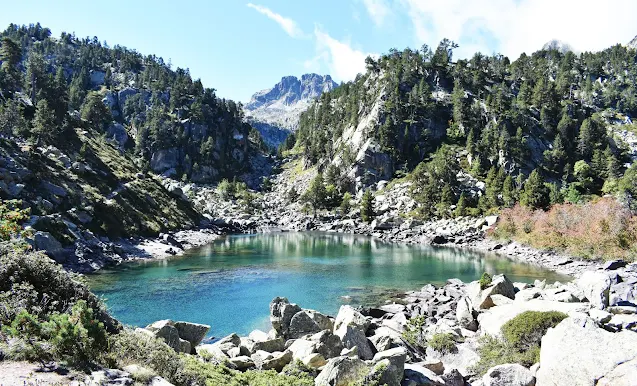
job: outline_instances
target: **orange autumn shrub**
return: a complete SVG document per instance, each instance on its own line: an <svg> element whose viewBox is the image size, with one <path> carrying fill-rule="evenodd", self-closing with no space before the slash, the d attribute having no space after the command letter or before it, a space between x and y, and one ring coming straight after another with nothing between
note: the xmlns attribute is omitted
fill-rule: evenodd
<svg viewBox="0 0 637 386"><path fill-rule="evenodd" d="M563 204L555 205L548 211L528 209L519 205L502 211L495 229L489 232L489 236L499 239L514 240L539 249L552 250L590 259L611 259L620 258L628 260L637 260L637 217L626 207L613 198L603 198L583 204Z"/></svg>

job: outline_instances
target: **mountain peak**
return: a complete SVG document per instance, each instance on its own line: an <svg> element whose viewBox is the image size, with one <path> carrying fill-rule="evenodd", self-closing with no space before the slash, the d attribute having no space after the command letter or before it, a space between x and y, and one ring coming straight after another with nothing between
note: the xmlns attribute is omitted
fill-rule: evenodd
<svg viewBox="0 0 637 386"><path fill-rule="evenodd" d="M567 43L560 40L554 39L553 39L543 45L542 49L545 50L556 50L562 53L565 53L569 51L575 52L575 51L571 45Z"/></svg>
<svg viewBox="0 0 637 386"><path fill-rule="evenodd" d="M637 36L635 36L628 44L627 46L630 48L637 49Z"/></svg>
<svg viewBox="0 0 637 386"><path fill-rule="evenodd" d="M324 92L331 90L338 86L332 79L330 75L323 76L313 73L301 75L301 80L295 76L285 76L272 88L261 91L254 94L249 102L245 107L247 111L252 112L258 109L265 108L275 105L291 106L300 101L307 100L312 100L319 96Z"/></svg>

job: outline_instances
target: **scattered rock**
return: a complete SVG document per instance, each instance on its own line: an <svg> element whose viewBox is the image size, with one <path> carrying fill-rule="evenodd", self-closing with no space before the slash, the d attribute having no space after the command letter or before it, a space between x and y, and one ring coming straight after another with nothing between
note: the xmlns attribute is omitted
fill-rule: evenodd
<svg viewBox="0 0 637 386"><path fill-rule="evenodd" d="M484 386L535 386L535 378L527 368L518 364L505 364L503 365L495 366L488 370L482 379Z"/></svg>
<svg viewBox="0 0 637 386"><path fill-rule="evenodd" d="M357 358L345 357L339 357L330 359L323 369L319 374L315 380L315 386L345 386L353 384L364 379L368 372L368 367L363 361Z"/></svg>

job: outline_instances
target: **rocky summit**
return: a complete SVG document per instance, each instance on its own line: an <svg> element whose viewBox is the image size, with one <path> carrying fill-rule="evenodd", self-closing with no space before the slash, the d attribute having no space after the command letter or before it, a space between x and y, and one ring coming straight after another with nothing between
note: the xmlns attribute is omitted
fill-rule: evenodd
<svg viewBox="0 0 637 386"><path fill-rule="evenodd" d="M289 133L298 127L300 115L308 108L313 101L324 93L334 89L339 85L331 79L331 75L303 74L300 79L294 76L286 76L272 88L255 93L244 108L247 117L253 126L258 129L267 144L275 146L283 142Z"/></svg>

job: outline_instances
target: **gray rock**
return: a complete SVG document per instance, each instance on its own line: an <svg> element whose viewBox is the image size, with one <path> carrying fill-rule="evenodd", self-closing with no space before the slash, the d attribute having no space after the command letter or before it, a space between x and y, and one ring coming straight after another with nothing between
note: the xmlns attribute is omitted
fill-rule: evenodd
<svg viewBox="0 0 637 386"><path fill-rule="evenodd" d="M131 96L132 96L138 93L138 90L128 87L124 89L119 91L117 96L118 102L118 106L120 111L123 113L126 100Z"/></svg>
<svg viewBox="0 0 637 386"><path fill-rule="evenodd" d="M307 310L303 310L296 313L291 319L288 331L287 337L290 339L297 339L301 337L309 334L313 334L319 332L323 330L318 324L310 315L310 314Z"/></svg>
<svg viewBox="0 0 637 386"><path fill-rule="evenodd" d="M597 382L596 386L634 386L637 382L637 358L630 361L621 364L607 374Z"/></svg>
<svg viewBox="0 0 637 386"><path fill-rule="evenodd" d="M637 358L637 333L626 331L612 333L599 328L592 319L580 316L567 318L554 328L548 330L541 343L540 362L540 368L537 374L537 386L554 385L595 385L596 381L611 373L621 364Z"/></svg>
<svg viewBox="0 0 637 386"><path fill-rule="evenodd" d="M301 360L304 365L312 369L317 369L327 364L327 360L319 353L314 353L305 357Z"/></svg>
<svg viewBox="0 0 637 386"><path fill-rule="evenodd" d="M350 326L355 328L365 333L370 324L369 320L359 312L352 307L348 305L344 305L340 307L334 325L334 331L335 333L346 326Z"/></svg>
<svg viewBox="0 0 637 386"><path fill-rule="evenodd" d="M622 282L614 285L612 285L609 296L609 306L624 305L637 305L637 286L633 283L626 282Z"/></svg>
<svg viewBox="0 0 637 386"><path fill-rule="evenodd" d="M234 346L239 346L241 343L241 338L235 333L233 333L223 338L216 342L216 344L221 345L229 343L233 345Z"/></svg>
<svg viewBox="0 0 637 386"><path fill-rule="evenodd" d="M160 320L162 321L157 321L147 326L145 329L151 332L155 337L160 338L166 342L173 349L178 352L183 352L190 353L191 349L189 342L184 340L180 339L179 334L177 328L173 325L173 321L169 320ZM184 342L188 342L188 347L186 347Z"/></svg>
<svg viewBox="0 0 637 386"><path fill-rule="evenodd" d="M339 356L344 347L342 343L340 338L329 331L322 331L310 337L311 341L317 342L316 351L324 356L325 359L330 359Z"/></svg>
<svg viewBox="0 0 637 386"><path fill-rule="evenodd" d="M430 370L424 367L417 364L405 364L404 377L405 381L404 385L417 386L437 386L444 385L443 379Z"/></svg>
<svg viewBox="0 0 637 386"><path fill-rule="evenodd" d="M338 357L329 360L327 364L319 374L315 380L315 386L347 386L363 380L368 372L368 367L363 361L357 358L345 357Z"/></svg>
<svg viewBox="0 0 637 386"><path fill-rule="evenodd" d="M581 289L588 300L596 307L602 309L606 308L609 304L609 296L611 284L611 279L606 273L591 271L585 271L576 282L576 285Z"/></svg>
<svg viewBox="0 0 637 386"><path fill-rule="evenodd" d="M61 255L63 251L62 245L54 236L47 232L37 231L33 236L33 240L34 246L37 250L41 250L46 252L50 255L54 257Z"/></svg>
<svg viewBox="0 0 637 386"><path fill-rule="evenodd" d="M386 368L381 376L381 384L384 383L390 386L400 385L403 375L407 352L403 347L399 347L374 354L373 362L377 364L385 361L385 366Z"/></svg>
<svg viewBox="0 0 637 386"><path fill-rule="evenodd" d="M317 342L307 340L303 339L296 339L288 348L289 351L291 351L293 355L293 359L297 360L301 360L306 357L316 352Z"/></svg>
<svg viewBox="0 0 637 386"><path fill-rule="evenodd" d="M497 275L493 276L491 285L484 289L480 289L480 286L478 282L473 282L469 284L467 290L471 300L474 309L477 310L487 309L495 305L491 297L493 295L502 295L510 299L515 299L515 288L510 280L504 275Z"/></svg>
<svg viewBox="0 0 637 386"><path fill-rule="evenodd" d="M123 151L129 139L128 134L124 126L119 123L112 123L106 130L106 138L114 141L118 144L118 148Z"/></svg>
<svg viewBox="0 0 637 386"><path fill-rule="evenodd" d="M166 149L158 150L152 154L150 165L152 170L158 173L162 173L168 170L176 168L179 164L179 150L175 148Z"/></svg>
<svg viewBox="0 0 637 386"><path fill-rule="evenodd" d="M518 364L505 364L490 368L483 377L483 382L484 386L535 386L535 378L527 368Z"/></svg>
<svg viewBox="0 0 637 386"><path fill-rule="evenodd" d="M286 350L285 352L278 352L272 353L272 358L263 361L260 368L263 370L275 370L279 372L288 364L291 362L293 357L292 352Z"/></svg>
<svg viewBox="0 0 637 386"><path fill-rule="evenodd" d="M448 372L442 375L441 378L445 386L465 386L465 383L463 375L456 369L453 369Z"/></svg>
<svg viewBox="0 0 637 386"><path fill-rule="evenodd" d="M285 348L285 340L281 337L277 338L258 342L254 342L251 346L248 346L248 350L252 353L259 351L264 351L272 353L279 351L283 351Z"/></svg>
<svg viewBox="0 0 637 386"><path fill-rule="evenodd" d="M470 302L468 298L464 297L457 303L456 309L456 318L460 326L471 331L477 331L478 327L477 321L475 319L473 313L473 309Z"/></svg>
<svg viewBox="0 0 637 386"><path fill-rule="evenodd" d="M201 343L210 329L209 325L200 324L180 321L174 323L174 327L177 329L179 337L190 342L191 346L193 348Z"/></svg>
<svg viewBox="0 0 637 386"><path fill-rule="evenodd" d="M444 366L443 362L439 360L428 359L428 360L423 361L416 364L417 365L421 366L431 371L435 374L437 375L441 375L443 374L445 369Z"/></svg>
<svg viewBox="0 0 637 386"><path fill-rule="evenodd" d="M399 371L399 369L387 359L383 359L373 364L368 374L362 384L367 384L373 382L378 382L375 384L380 384L386 386L400 386L400 383L403 377L403 372Z"/></svg>
<svg viewBox="0 0 637 386"><path fill-rule="evenodd" d="M273 329L281 336L287 336L288 330L292 319L295 314L301 311L301 308L295 304L290 304L287 298L276 297L270 304L270 319Z"/></svg>
<svg viewBox="0 0 637 386"><path fill-rule="evenodd" d="M89 386L124 386L133 385L135 381L131 378L130 374L124 371L116 369L104 369L106 370L95 371L90 374L85 380L85 384Z"/></svg>
<svg viewBox="0 0 637 386"><path fill-rule="evenodd" d="M256 367L255 366L255 364L251 357L245 356L240 356L228 359L228 361L236 367L236 369L241 370L245 370Z"/></svg>
<svg viewBox="0 0 637 386"><path fill-rule="evenodd" d="M336 331L335 335L339 336L345 348L352 348L356 347L358 350L358 354L360 358L365 360L372 359L373 355L373 352L371 348L371 344L362 331L357 326L349 325L344 325Z"/></svg>
<svg viewBox="0 0 637 386"><path fill-rule="evenodd" d="M622 260L612 260L614 261L609 261L604 264L603 268L608 271L612 271L625 267L628 263Z"/></svg>

